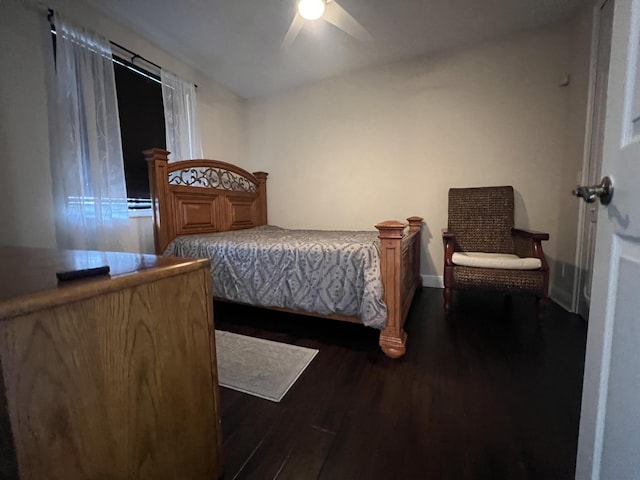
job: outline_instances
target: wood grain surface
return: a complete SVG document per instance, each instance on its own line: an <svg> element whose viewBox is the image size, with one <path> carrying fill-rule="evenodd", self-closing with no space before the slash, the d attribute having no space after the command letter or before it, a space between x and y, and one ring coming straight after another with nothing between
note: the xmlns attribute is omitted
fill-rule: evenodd
<svg viewBox="0 0 640 480"><path fill-rule="evenodd" d="M220 476L222 462L217 397L217 379L208 262L203 262L197 269L170 276L164 275L161 268L147 272L146 282L114 290L105 287L102 294L22 315L0 322L0 354L9 415L21 479L211 479Z"/></svg>

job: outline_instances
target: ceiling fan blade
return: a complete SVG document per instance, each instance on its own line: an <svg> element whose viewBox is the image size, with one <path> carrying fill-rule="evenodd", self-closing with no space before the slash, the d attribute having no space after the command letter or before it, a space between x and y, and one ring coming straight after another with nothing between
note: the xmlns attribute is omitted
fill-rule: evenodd
<svg viewBox="0 0 640 480"><path fill-rule="evenodd" d="M304 24L304 18L298 13L296 13L281 45L281 51L289 48L297 36Z"/></svg>
<svg viewBox="0 0 640 480"><path fill-rule="evenodd" d="M366 42L373 41L373 38L360 23L356 20L334 0L327 1L323 17L327 21L351 36L361 41Z"/></svg>

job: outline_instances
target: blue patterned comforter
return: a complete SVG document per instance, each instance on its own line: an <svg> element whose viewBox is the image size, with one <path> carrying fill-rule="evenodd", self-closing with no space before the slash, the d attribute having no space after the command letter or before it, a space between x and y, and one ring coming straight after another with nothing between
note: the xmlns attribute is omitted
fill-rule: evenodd
<svg viewBox="0 0 640 480"><path fill-rule="evenodd" d="M185 257L210 259L214 296L258 306L297 309L324 315L337 314L359 317L365 325L380 329L385 327L387 313L383 298L383 288L380 270L380 252L377 232L355 231L290 230L272 226L262 226L250 229L209 234L179 236L170 243L164 254Z"/></svg>

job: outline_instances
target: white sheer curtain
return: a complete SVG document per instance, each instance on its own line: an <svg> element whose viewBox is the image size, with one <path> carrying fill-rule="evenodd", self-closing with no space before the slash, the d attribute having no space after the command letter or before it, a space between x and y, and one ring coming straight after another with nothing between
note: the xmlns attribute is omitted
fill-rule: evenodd
<svg viewBox="0 0 640 480"><path fill-rule="evenodd" d="M59 248L109 250L135 250L127 232L129 221L115 82L110 45L106 39L73 24L56 13L56 61L52 94L54 98L50 103L51 165L56 216L56 231Z"/></svg>
<svg viewBox="0 0 640 480"><path fill-rule="evenodd" d="M170 153L169 162L180 160L202 158L202 151L196 109L196 89L194 84L185 81L162 68L161 77L166 133L166 143L167 149Z"/></svg>

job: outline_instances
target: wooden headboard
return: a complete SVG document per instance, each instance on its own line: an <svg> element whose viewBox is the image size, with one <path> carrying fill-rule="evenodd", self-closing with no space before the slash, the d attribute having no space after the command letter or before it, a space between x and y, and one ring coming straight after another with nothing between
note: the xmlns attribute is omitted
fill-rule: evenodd
<svg viewBox="0 0 640 480"><path fill-rule="evenodd" d="M234 165L221 161L201 159L180 161L168 163L169 152L162 149L154 148L143 152L148 163L150 187L154 221L155 254L161 254L176 236L185 234L208 233L243 229L267 224L267 211L266 182L268 174L264 172L256 172L252 174Z"/></svg>

